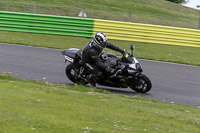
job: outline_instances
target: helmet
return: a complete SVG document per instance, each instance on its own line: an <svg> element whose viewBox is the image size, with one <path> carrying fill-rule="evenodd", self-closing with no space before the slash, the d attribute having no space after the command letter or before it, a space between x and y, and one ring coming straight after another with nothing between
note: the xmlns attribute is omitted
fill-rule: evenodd
<svg viewBox="0 0 200 133"><path fill-rule="evenodd" d="M106 46L107 39L106 35L100 32L97 32L94 36L92 41L95 47L102 49Z"/></svg>

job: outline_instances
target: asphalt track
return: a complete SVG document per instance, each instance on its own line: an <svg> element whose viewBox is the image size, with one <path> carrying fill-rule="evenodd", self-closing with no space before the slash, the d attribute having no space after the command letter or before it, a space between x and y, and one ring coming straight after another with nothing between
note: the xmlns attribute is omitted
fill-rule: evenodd
<svg viewBox="0 0 200 133"><path fill-rule="evenodd" d="M173 63L159 62L155 61L143 60L139 60L143 67L144 73L152 80L153 87L151 91L145 94L140 94L135 92L130 89L109 88L107 87L98 86L98 88L106 89L111 91L114 93L120 93L131 96L139 95L145 98L155 99L172 103L182 104L195 106L200 108L200 67L196 66L184 65ZM66 66L63 55L61 55L60 50L54 49L42 48L26 46L18 45L6 44L0 43L0 74L3 74L3 72L12 72L11 76L19 77L25 79L34 79L39 80L44 82L49 81L50 83L69 84L73 84L66 78L64 70Z"/></svg>

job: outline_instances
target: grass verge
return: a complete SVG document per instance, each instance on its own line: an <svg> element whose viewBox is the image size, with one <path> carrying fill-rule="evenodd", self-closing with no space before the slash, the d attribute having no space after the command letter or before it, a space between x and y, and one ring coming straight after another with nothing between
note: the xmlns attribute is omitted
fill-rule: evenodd
<svg viewBox="0 0 200 133"><path fill-rule="evenodd" d="M188 132L197 133L200 129L200 119L199 108L188 106L172 104L148 99L144 99L140 97L129 97L122 95L114 95L102 90L80 86L73 86L45 84L41 82L28 80L23 80L5 76L0 76L0 127L0 132L16 133L21 132L31 133L34 132L40 132L51 133L56 132L60 133L67 132L74 132L81 133L79 132L96 133L112 133L110 132L119 133L117 132L123 133L154 132L174 132L179 133Z"/></svg>
<svg viewBox="0 0 200 133"><path fill-rule="evenodd" d="M181 46L169 45L158 44L144 43L132 42L124 41L108 40L111 42L124 49L126 49L129 51L130 44L133 43L135 44L136 48L134 52L135 56L139 58L162 61L180 63L200 66L200 58L197 58L200 53L200 48L192 47ZM40 34L22 33L18 32L14 32L0 31L0 42L16 44L19 44L31 46L46 47L50 48L63 49L71 48L71 47L83 49L85 45L86 44L92 39L90 38L82 38L78 37L62 36L52 35ZM113 51L106 49L104 50L107 52L113 52ZM118 55L119 53L114 52Z"/></svg>

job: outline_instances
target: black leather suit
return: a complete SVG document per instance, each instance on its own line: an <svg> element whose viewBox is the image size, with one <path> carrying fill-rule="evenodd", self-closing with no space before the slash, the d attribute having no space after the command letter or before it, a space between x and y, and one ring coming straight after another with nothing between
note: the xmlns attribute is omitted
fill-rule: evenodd
<svg viewBox="0 0 200 133"><path fill-rule="evenodd" d="M102 62L101 61L99 56L103 49L103 48L96 47L93 43L94 42L89 42L85 47L82 54L82 61L81 63L85 65L91 70L92 74L94 74L97 78L102 76L102 71L106 71L104 72L109 73L111 70L112 69L107 66ZM123 51L120 47L118 47L115 45L111 43L107 42L106 45L107 48L120 52L123 54L124 53L124 49Z"/></svg>

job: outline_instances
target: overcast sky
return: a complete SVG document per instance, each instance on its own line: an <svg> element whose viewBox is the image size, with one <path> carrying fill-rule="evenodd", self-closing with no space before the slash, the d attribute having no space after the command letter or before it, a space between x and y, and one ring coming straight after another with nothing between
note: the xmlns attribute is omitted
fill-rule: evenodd
<svg viewBox="0 0 200 133"><path fill-rule="evenodd" d="M200 0L187 0L190 1L186 4L183 4L186 6L197 9L197 5L200 5ZM199 7L198 9L200 9Z"/></svg>

